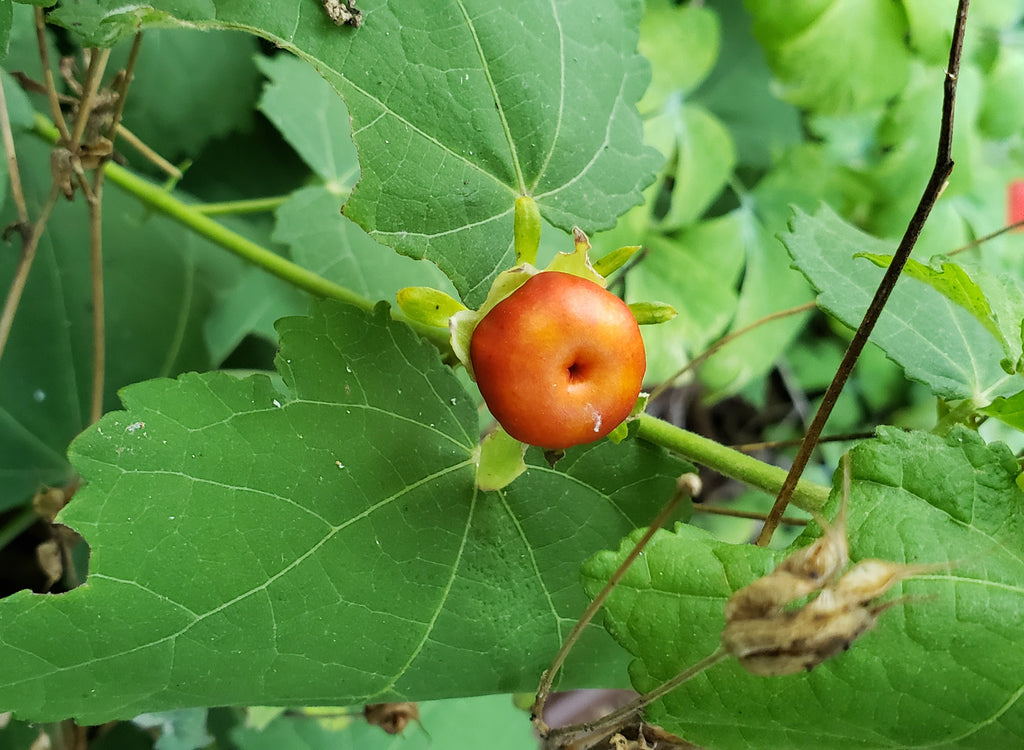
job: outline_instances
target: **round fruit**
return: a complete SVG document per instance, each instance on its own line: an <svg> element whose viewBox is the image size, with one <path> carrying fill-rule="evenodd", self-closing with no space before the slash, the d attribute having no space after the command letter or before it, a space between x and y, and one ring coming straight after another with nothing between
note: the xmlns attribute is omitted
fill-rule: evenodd
<svg viewBox="0 0 1024 750"><path fill-rule="evenodd" d="M553 450L596 441L609 433L629 415L639 395L646 366L644 344L636 320L624 302L590 280L560 272L542 272L534 276L487 313L474 330L470 345L470 356L478 386L491 413L511 436L523 442Z"/></svg>

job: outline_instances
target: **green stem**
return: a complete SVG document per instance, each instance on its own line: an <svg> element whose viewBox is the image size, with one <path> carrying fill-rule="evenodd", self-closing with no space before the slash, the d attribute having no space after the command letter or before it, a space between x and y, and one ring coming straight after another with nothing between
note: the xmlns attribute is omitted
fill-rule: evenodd
<svg viewBox="0 0 1024 750"><path fill-rule="evenodd" d="M638 436L731 478L736 479L773 495L782 487L787 475L784 469L765 463L745 454L646 414L642 414L636 419L639 427ZM818 511L825 504L830 492L830 488L805 480L799 480L793 495L793 503L805 511Z"/></svg>
<svg viewBox="0 0 1024 750"><path fill-rule="evenodd" d="M139 177L109 161L105 167L106 178L141 201L247 261L293 285L316 296L333 299L367 310L373 309L373 302L276 254L221 225L203 213L199 206L186 204L166 190ZM641 437L721 473L775 495L781 487L787 474L783 470L647 415L641 415L638 419ZM802 509L814 511L822 507L829 494L829 488L801 479L794 493L793 502ZM451 350L448 329L421 324L394 313L393 317L404 322L444 352ZM36 113L35 131L52 142L59 136L56 129L43 115Z"/></svg>
<svg viewBox="0 0 1024 750"><path fill-rule="evenodd" d="M287 201L290 196L275 196L261 198L213 203L199 204L192 206L195 210L207 216L230 215L237 215L269 212L275 210Z"/></svg>
<svg viewBox="0 0 1024 750"><path fill-rule="evenodd" d="M152 183L109 161L104 168L106 178L147 205L169 217L246 261L255 265L290 284L315 296L337 300L370 311L375 303L284 258L218 223L202 212L198 206L185 203L163 188ZM405 322L414 330L443 351L450 349L449 336L447 329L420 324L393 313L394 318ZM57 130L43 115L35 113L35 131L54 143L58 136Z"/></svg>

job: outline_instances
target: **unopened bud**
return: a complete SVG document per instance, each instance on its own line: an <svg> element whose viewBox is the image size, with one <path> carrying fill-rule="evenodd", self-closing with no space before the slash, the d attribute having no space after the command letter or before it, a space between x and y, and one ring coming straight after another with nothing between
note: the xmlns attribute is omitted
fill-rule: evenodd
<svg viewBox="0 0 1024 750"><path fill-rule="evenodd" d="M521 196L515 200L514 213L514 247L517 265L524 263L535 264L537 256L542 227L541 215L537 204L530 196Z"/></svg>
<svg viewBox="0 0 1024 750"><path fill-rule="evenodd" d="M627 305L639 325L645 325L658 324L670 321L678 315L677 310L670 305L660 302L638 302Z"/></svg>
<svg viewBox="0 0 1024 750"><path fill-rule="evenodd" d="M625 265L642 247L637 245L635 246L624 246L610 252L594 262L594 267L602 276L607 277Z"/></svg>
<svg viewBox="0 0 1024 750"><path fill-rule="evenodd" d="M400 309L410 319L428 325L440 327L447 327L451 316L455 313L466 309L464 305L445 293L429 287L407 287L398 291L396 296Z"/></svg>

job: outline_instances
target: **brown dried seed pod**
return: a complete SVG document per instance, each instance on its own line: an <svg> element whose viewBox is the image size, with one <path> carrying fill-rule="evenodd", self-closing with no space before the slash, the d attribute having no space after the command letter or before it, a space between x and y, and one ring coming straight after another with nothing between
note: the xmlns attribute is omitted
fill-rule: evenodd
<svg viewBox="0 0 1024 750"><path fill-rule="evenodd" d="M911 577L949 568L946 563L930 564L903 564L875 559L868 559L858 563L840 578L833 587L836 596L852 603L866 604L884 594L897 583Z"/></svg>
<svg viewBox="0 0 1024 750"><path fill-rule="evenodd" d="M722 644L747 671L760 676L778 676L811 669L829 658L848 649L855 639L872 627L877 617L877 612L865 607L860 607L832 610L807 606L770 619L730 622L723 631Z"/></svg>
<svg viewBox="0 0 1024 750"><path fill-rule="evenodd" d="M827 585L848 562L848 549L845 526L845 512L841 510L836 523L825 531L824 535L813 543L789 555L770 573L734 593L727 603L725 611L727 620L747 619L769 617L782 611L785 606L798 599L820 590Z"/></svg>

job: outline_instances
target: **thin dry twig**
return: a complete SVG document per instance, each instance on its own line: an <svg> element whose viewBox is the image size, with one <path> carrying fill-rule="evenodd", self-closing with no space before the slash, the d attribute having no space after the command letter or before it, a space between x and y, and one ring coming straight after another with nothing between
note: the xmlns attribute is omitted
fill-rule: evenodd
<svg viewBox="0 0 1024 750"><path fill-rule="evenodd" d="M2 78L0 78L0 132L2 136L6 156L12 196L18 213L19 227L24 239L29 223L29 217L23 191L13 138Z"/></svg>
<svg viewBox="0 0 1024 750"><path fill-rule="evenodd" d="M46 92L52 119L60 134L62 141L70 142L70 132L64 119L58 96L52 71L46 37L45 18L43 8L36 6L34 10L35 25L38 47L44 80L44 87Z"/></svg>
<svg viewBox="0 0 1024 750"><path fill-rule="evenodd" d="M717 340L703 352L691 360L670 377L664 381L651 392L649 399L651 402L668 389L683 375L701 364L725 346L740 337L770 322L811 310L816 307L816 302L812 301L801 305L772 313L750 323Z"/></svg>
<svg viewBox="0 0 1024 750"><path fill-rule="evenodd" d="M757 540L758 545L765 546L769 543L784 513L798 481L847 380L877 321L919 237L927 218L942 192L953 169L952 150L952 133L957 82L969 4L969 0L959 0L944 87L940 133L935 166L905 233L853 338L812 422L807 431L774 505Z"/></svg>
<svg viewBox="0 0 1024 750"><path fill-rule="evenodd" d="M42 232L61 194L60 188L54 185L46 202L43 207L39 217L31 229L28 240L25 244L11 283L0 317L0 358L2 358L11 330L13 323L31 268Z"/></svg>
<svg viewBox="0 0 1024 750"><path fill-rule="evenodd" d="M1008 232L1024 228L1024 220L1021 220L1005 226L995 231L974 240L945 254L948 258L979 246Z"/></svg>
<svg viewBox="0 0 1024 750"><path fill-rule="evenodd" d="M564 747L582 738L608 734L620 728L633 719L648 706L713 666L730 658L730 654L722 646L711 654L648 693L641 696L617 710L597 720L553 729L547 735L548 747Z"/></svg>
<svg viewBox="0 0 1024 750"><path fill-rule="evenodd" d="M120 125L123 114L129 88L134 76L134 70L140 51L143 34L140 30L134 37L128 60L121 76L117 90L118 96L113 115L107 134L108 139L113 141L115 136L121 133Z"/></svg>
<svg viewBox="0 0 1024 750"><path fill-rule="evenodd" d="M542 675L533 706L533 722L542 736L546 736L552 731L545 722L543 717L545 705L552 688L556 676L572 648L608 597L653 536L671 516L683 498L696 496L700 491L700 481L695 474L690 473L679 478L675 492L648 527L645 533L622 562L599 593L592 601L562 644L551 665Z"/></svg>
<svg viewBox="0 0 1024 750"><path fill-rule="evenodd" d="M767 514L699 504L694 504L694 512L755 520L765 520ZM783 517L781 523L785 525L798 526L807 526L807 519L803 519L788 517Z"/></svg>
<svg viewBox="0 0 1024 750"><path fill-rule="evenodd" d="M729 446L734 449L745 453L771 449L783 448L801 445L802 437L788 440L768 441L754 443L736 444ZM838 442L847 442L874 438L876 434L874 430L859 432L819 437L818 444Z"/></svg>
<svg viewBox="0 0 1024 750"><path fill-rule="evenodd" d="M91 190L83 177L82 186L88 200L90 232L90 267L93 304L93 353L92 386L90 404L90 423L98 421L103 413L103 401L105 382L105 298L103 277L102 229L103 166L107 158L101 158L95 169ZM110 138L118 132L128 88L132 79L143 35L136 34L126 67L120 78L116 107L108 131ZM75 127L91 115L91 107L87 104L90 93L95 96L109 56L109 50L105 50L103 55L97 55L94 49L85 86L86 93L80 106L79 119ZM93 66L99 56L101 62Z"/></svg>
<svg viewBox="0 0 1024 750"><path fill-rule="evenodd" d="M110 53L110 49L98 49L94 48L91 52L81 98L69 141L66 145L72 152L76 152L84 134L97 101L97 95Z"/></svg>
<svg viewBox="0 0 1024 750"><path fill-rule="evenodd" d="M102 264L102 169L97 169L94 185L88 202L90 229L90 269L93 304L93 360L90 408L90 424L99 420L103 413L103 400L105 380L105 301Z"/></svg>
<svg viewBox="0 0 1024 750"><path fill-rule="evenodd" d="M117 136L129 144L145 158L172 178L179 181L183 176L181 170L155 151L124 126L123 124L119 124L116 131Z"/></svg>

